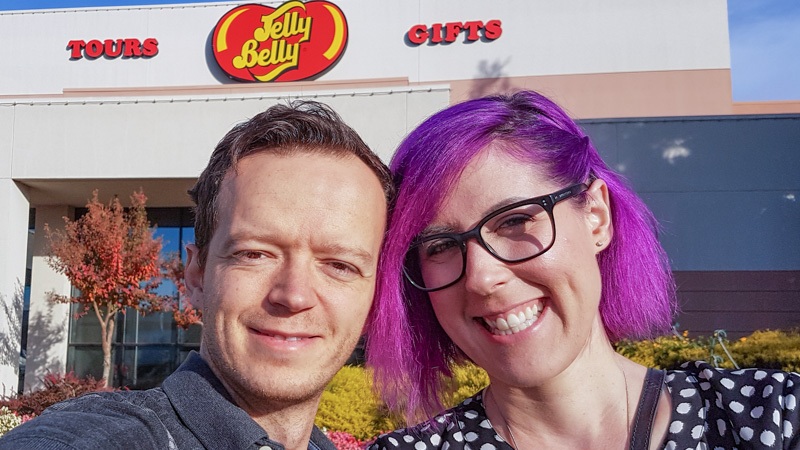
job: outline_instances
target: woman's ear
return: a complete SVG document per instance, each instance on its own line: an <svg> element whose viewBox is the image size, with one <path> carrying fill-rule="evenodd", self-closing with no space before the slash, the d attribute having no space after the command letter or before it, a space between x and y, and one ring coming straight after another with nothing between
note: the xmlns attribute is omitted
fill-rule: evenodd
<svg viewBox="0 0 800 450"><path fill-rule="evenodd" d="M597 254L608 246L613 236L613 229L610 198L608 188L605 182L600 179L596 179L590 186L586 193L587 197L587 221L596 249Z"/></svg>
<svg viewBox="0 0 800 450"><path fill-rule="evenodd" d="M186 245L187 259L184 271L184 278L186 294L193 307L200 309L203 305L203 282L204 270L199 261L199 249L193 244Z"/></svg>

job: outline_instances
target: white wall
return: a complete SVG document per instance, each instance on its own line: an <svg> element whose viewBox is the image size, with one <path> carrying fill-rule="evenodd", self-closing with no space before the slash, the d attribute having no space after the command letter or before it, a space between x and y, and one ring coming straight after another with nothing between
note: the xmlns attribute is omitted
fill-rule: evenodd
<svg viewBox="0 0 800 450"><path fill-rule="evenodd" d="M0 395L15 393L17 388L20 351L21 325L23 302L23 295L26 267L26 249L27 251L29 205L22 189L12 179L0 177L0 250Z"/></svg>
<svg viewBox="0 0 800 450"><path fill-rule="evenodd" d="M232 126L287 98L286 93L278 95L201 98L193 97L157 98L155 102L143 99L137 101L109 99L86 104L81 101L53 103L43 100L14 106L11 176L16 180L37 179L113 179L196 178L205 166L215 145ZM309 92L304 97L330 104L384 160L388 161L397 143L417 124L430 114L449 105L449 92L446 86L425 86L406 90L378 89L367 91L345 91ZM0 141L0 146L9 146L9 141Z"/></svg>
<svg viewBox="0 0 800 450"><path fill-rule="evenodd" d="M607 0L600 2L593 0L509 0L489 2L484 0L336 0L348 20L349 36L347 47L337 66L319 78L323 81L386 78L406 78L413 83L490 77L710 69L730 68L726 1L722 0ZM219 69L210 53L210 39L217 21L232 8L246 1L209 4L57 10L0 13L0 62L0 95L59 94L66 89L93 88L193 86L231 83ZM503 35L494 41L465 43L462 35L456 42L445 45L409 45L404 38L412 25L483 20L502 20ZM70 60L66 44L71 40L132 38L158 38L159 54L151 58ZM275 7L282 2L262 2Z"/></svg>

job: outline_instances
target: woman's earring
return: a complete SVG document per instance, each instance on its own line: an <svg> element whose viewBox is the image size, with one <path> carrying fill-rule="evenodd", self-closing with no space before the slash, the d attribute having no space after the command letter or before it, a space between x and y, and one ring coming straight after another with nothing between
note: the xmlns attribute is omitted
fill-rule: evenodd
<svg viewBox="0 0 800 450"><path fill-rule="evenodd" d="M598 247L602 247L604 244L604 242L602 241L598 241L597 243L596 241L596 246Z"/></svg>

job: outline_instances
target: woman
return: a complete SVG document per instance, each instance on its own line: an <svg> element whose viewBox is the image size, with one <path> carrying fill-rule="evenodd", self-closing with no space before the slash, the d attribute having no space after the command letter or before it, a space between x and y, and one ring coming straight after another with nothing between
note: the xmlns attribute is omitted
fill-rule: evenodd
<svg viewBox="0 0 800 450"><path fill-rule="evenodd" d="M682 371L651 371L615 353L611 342L623 338L648 338L668 331L676 309L674 286L666 255L656 239L657 221L622 179L605 165L586 136L558 106L535 92L521 92L509 97L489 97L455 105L431 117L404 140L391 163L399 192L382 256L378 308L368 334L368 359L389 405L404 408L411 419L438 411L443 378L452 366L468 359L487 371L491 385L467 401L417 426L381 436L371 448L467 448L471 449L596 448L604 449L697 448L764 446L798 448L800 376L765 370L720 371L704 363L691 363Z"/></svg>

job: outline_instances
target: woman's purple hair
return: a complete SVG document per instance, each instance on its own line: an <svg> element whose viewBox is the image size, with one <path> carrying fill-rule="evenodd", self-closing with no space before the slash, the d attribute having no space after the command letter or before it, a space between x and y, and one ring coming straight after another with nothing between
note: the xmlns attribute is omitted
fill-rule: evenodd
<svg viewBox="0 0 800 450"><path fill-rule="evenodd" d="M450 375L450 366L466 358L438 324L427 294L408 285L401 272L410 242L431 222L442 202L472 159L492 143L499 144L565 186L598 178L607 184L611 202L613 236L606 249L597 255L602 278L602 295L599 308L607 335L613 341L625 338L648 338L669 331L676 308L674 283L666 254L657 240L658 224L650 211L620 176L606 166L585 134L555 103L535 92L523 91L512 95L480 98L452 106L428 118L402 142L391 162L391 168L398 191L381 257L376 302L367 330L367 361L373 367L376 384L391 408L404 410L409 420L431 416L439 410L444 378Z"/></svg>

